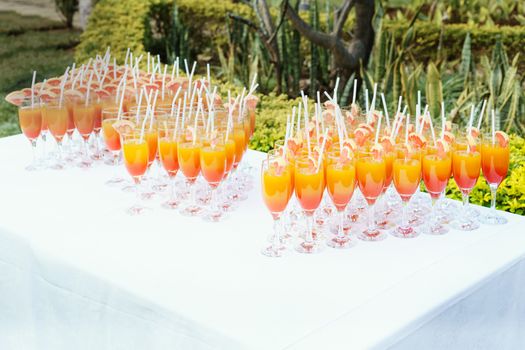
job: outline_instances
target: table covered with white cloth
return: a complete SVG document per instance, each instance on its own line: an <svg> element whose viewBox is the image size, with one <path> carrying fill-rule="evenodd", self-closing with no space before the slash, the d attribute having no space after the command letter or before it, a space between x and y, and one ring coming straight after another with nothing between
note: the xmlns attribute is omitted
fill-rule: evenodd
<svg viewBox="0 0 525 350"><path fill-rule="evenodd" d="M155 210L142 216L130 217L123 210L134 201L133 195L103 184L113 174L110 166L100 165L88 170L76 168L30 172L23 170L32 157L29 144L21 135L0 139L0 349L77 349L262 349L363 349L367 348L422 349L525 349L525 217L504 213L510 223L495 227L484 226L473 232L452 231L444 236L422 236L406 240L390 237L380 242L360 242L352 249L341 251L328 248L319 255L290 254L282 259L267 258L259 252L272 228L272 219L261 199L258 173L248 197L224 222L211 223L163 209L155 200L147 204ZM265 154L249 151L246 160L258 169Z"/></svg>

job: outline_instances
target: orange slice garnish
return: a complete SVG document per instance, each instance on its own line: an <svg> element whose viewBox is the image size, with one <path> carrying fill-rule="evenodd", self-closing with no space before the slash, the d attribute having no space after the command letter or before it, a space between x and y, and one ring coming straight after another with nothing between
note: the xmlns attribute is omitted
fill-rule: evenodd
<svg viewBox="0 0 525 350"><path fill-rule="evenodd" d="M501 147L507 147L509 143L509 137L505 132L501 131L496 131L495 134L495 138L498 143Z"/></svg>
<svg viewBox="0 0 525 350"><path fill-rule="evenodd" d="M119 120L112 124L112 126L120 135L132 133L135 128L135 124L132 122L128 120Z"/></svg>
<svg viewBox="0 0 525 350"><path fill-rule="evenodd" d="M22 104L26 98L25 94L21 91L17 90L19 91L14 91L8 94L5 98L5 99L7 102L16 106L18 106L22 105Z"/></svg>

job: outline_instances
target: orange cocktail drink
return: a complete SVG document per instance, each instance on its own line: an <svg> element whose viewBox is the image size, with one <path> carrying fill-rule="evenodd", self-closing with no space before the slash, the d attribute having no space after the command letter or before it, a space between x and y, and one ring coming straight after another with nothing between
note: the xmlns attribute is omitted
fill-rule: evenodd
<svg viewBox="0 0 525 350"><path fill-rule="evenodd" d="M330 247L337 248L347 248L351 246L350 238L344 234L344 212L354 192L356 181L356 172L355 159L353 154L349 148L346 147L341 150L335 150L329 153L326 158L326 186L330 197L338 212L339 217L338 234L327 242Z"/></svg>
<svg viewBox="0 0 525 350"><path fill-rule="evenodd" d="M480 152L479 141L471 137L458 137L453 150L452 159L452 169L454 180L462 193L463 201L463 212L455 222L453 222L453 227L460 230L468 231L473 230L478 228L480 224L468 217L469 197L470 192L475 185L479 177L481 165L481 156Z"/></svg>
<svg viewBox="0 0 525 350"><path fill-rule="evenodd" d="M222 209L218 206L217 189L226 174L227 160L227 154L225 140L225 134L212 129L207 137L204 138L204 143L200 151L200 165L202 175L209 185L211 189L211 202L209 207L204 216L204 219L210 221L219 221L223 215Z"/></svg>
<svg viewBox="0 0 525 350"><path fill-rule="evenodd" d="M135 183L135 187L137 198L137 204L134 205L127 210L128 214L133 215L141 214L146 208L142 207L139 203L140 196L139 187L141 180L148 168L148 157L149 153L148 148L148 144L145 139L140 130L133 130L131 133L122 133L122 147L124 162L126 168L128 172L132 177Z"/></svg>
<svg viewBox="0 0 525 350"><path fill-rule="evenodd" d="M79 133L83 138L85 140L87 140L93 131L95 124L95 112L96 114L95 106L89 101L85 102L80 100L79 103L77 103L72 106L73 110L73 117L75 126Z"/></svg>
<svg viewBox="0 0 525 350"><path fill-rule="evenodd" d="M483 134L481 149L481 166L483 174L489 185L491 192L491 212L481 218L483 223L494 225L498 225L507 223L507 219L497 213L496 208L496 203L497 189L507 174L510 160L510 153L509 138L507 134L501 131L497 131L490 133Z"/></svg>
<svg viewBox="0 0 525 350"><path fill-rule="evenodd" d="M323 159L316 159L312 156L305 154L295 159L294 176L294 181L295 195L299 203L303 210L307 220L307 227L306 238L297 248L298 251L304 253L313 253L318 252L321 248L317 242L313 238L313 216L315 211L319 206L321 202L325 188L325 178L324 174Z"/></svg>
<svg viewBox="0 0 525 350"><path fill-rule="evenodd" d="M163 167L166 171L170 179L170 187L171 191L170 198L162 204L164 208L170 209L174 209L178 207L180 203L179 202L175 195L175 177L179 169L178 152L178 142L177 138L178 128L178 124L172 120L163 120L158 122L158 131L159 135L158 146L158 150L161 163Z"/></svg>
<svg viewBox="0 0 525 350"><path fill-rule="evenodd" d="M40 105L31 103L31 101L28 101L20 106L18 110L19 122L21 130L31 143L33 156L32 164L26 167L26 170L33 171L31 170L36 170L36 152L37 140L42 130L42 111Z"/></svg>
<svg viewBox="0 0 525 350"><path fill-rule="evenodd" d="M235 170L241 161L245 150L246 144L246 136L243 125L242 123L234 123L233 134L233 136L235 144L235 157L233 166Z"/></svg>
<svg viewBox="0 0 525 350"><path fill-rule="evenodd" d="M419 187L421 179L421 151L416 148L412 148L410 145L407 144L397 147L397 156L393 164L393 179L394 185L403 203L403 208L401 221L391 232L392 235L402 238L412 238L420 234L410 226L407 216L407 205L411 198Z"/></svg>
<svg viewBox="0 0 525 350"><path fill-rule="evenodd" d="M200 155L202 144L200 137L198 133L198 129L194 128L193 130L189 130L188 134L182 133L178 141L177 148L178 160L180 169L184 175L190 188L191 197L189 203L181 210L181 214L189 216L196 216L202 212L202 208L197 204L194 184L201 170Z"/></svg>
<svg viewBox="0 0 525 350"><path fill-rule="evenodd" d="M429 225L426 225L426 233L433 234L444 234L448 232L448 228L439 222L435 213L435 205L437 201L444 192L450 178L452 170L452 157L449 143L442 139L437 141L436 146L427 146L425 153L422 158L422 175L425 186L431 197L432 201L432 211Z"/></svg>
<svg viewBox="0 0 525 350"><path fill-rule="evenodd" d="M113 126L118 120L118 111L108 110L104 110L102 114L103 119L102 124L102 132L104 141L108 150L117 155L121 149L121 144L120 135L117 129Z"/></svg>
<svg viewBox="0 0 525 350"><path fill-rule="evenodd" d="M280 219L288 204L293 188L292 175L293 169L287 166L285 159L278 155L268 155L268 158L262 162L261 173L261 184L263 201L270 212L274 221L274 233L271 245L267 246L262 249L262 253L267 256L274 257L281 257L285 248L281 239L281 230L279 226Z"/></svg>
<svg viewBox="0 0 525 350"><path fill-rule="evenodd" d="M386 177L386 164L382 149L373 145L370 151L365 150L359 151L356 166L357 179L360 190L368 204L368 224L366 229L358 235L358 238L368 241L378 241L387 237L376 227L375 220L375 211L374 205L383 190Z"/></svg>

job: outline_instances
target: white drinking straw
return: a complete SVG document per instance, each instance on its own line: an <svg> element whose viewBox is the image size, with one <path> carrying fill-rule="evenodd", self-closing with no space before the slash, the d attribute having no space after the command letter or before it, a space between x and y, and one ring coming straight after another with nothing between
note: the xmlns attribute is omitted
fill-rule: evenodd
<svg viewBox="0 0 525 350"><path fill-rule="evenodd" d="M328 128L324 133L323 142L320 150L319 155L317 162L317 165L316 172L319 172L320 168L321 162L323 155L327 139L328 132Z"/></svg>
<svg viewBox="0 0 525 350"><path fill-rule="evenodd" d="M183 97L183 106L182 113L181 128L184 129L185 125L185 121L186 105L187 95L187 91L185 91Z"/></svg>
<svg viewBox="0 0 525 350"><path fill-rule="evenodd" d="M175 105L177 101L178 96L181 90L181 86L179 86L172 100L170 115L172 117L173 117ZM179 103L178 105L180 105Z"/></svg>
<svg viewBox="0 0 525 350"><path fill-rule="evenodd" d="M416 130L417 134L421 134L423 130L424 126L424 116L427 114L428 110L428 103L425 107L423 114L423 122L421 122L419 126L417 126L416 126ZM418 127L420 128L418 129L417 127ZM417 121L417 118L416 119Z"/></svg>
<svg viewBox="0 0 525 350"><path fill-rule="evenodd" d="M32 81L31 86L31 107L34 108L34 89L36 78L36 71L33 71Z"/></svg>
<svg viewBox="0 0 525 350"><path fill-rule="evenodd" d="M374 144L377 144L379 139L379 135L381 127L382 117L383 116L381 112L379 112L379 118L377 127L375 136L375 140Z"/></svg>
<svg viewBox="0 0 525 350"><path fill-rule="evenodd" d="M142 100L144 94L145 88L142 88L140 91L137 107L136 116L136 120L137 124L139 120L139 116ZM120 119L121 111L121 110L119 107L118 119Z"/></svg>
<svg viewBox="0 0 525 350"><path fill-rule="evenodd" d="M162 100L164 100L165 90L165 84L167 71L168 65L166 64L164 68L164 71L162 81Z"/></svg>
<svg viewBox="0 0 525 350"><path fill-rule="evenodd" d="M335 104L337 104L338 98L337 93L338 95L338 88L340 80L340 79L339 75L336 80L336 82L334 88L333 99L335 102Z"/></svg>
<svg viewBox="0 0 525 350"><path fill-rule="evenodd" d="M384 111L385 112L386 124L389 129L390 127L390 122L389 117L388 110L385 98L384 93L381 93L381 97Z"/></svg>
<svg viewBox="0 0 525 350"><path fill-rule="evenodd" d="M63 77L62 79L61 86L59 101L59 108L62 108L63 95L65 83L66 82L68 77L69 67L67 67Z"/></svg>
<svg viewBox="0 0 525 350"><path fill-rule="evenodd" d="M481 108L480 116L478 120L477 126L478 130L480 129L481 125L483 119L486 106L487 100L485 100L487 99L483 100L482 109Z"/></svg>
<svg viewBox="0 0 525 350"><path fill-rule="evenodd" d="M492 144L495 144L495 112L493 108L491 112L491 116L492 134Z"/></svg>
<svg viewBox="0 0 525 350"><path fill-rule="evenodd" d="M122 92L122 93L119 106L118 115L120 116L122 112L123 108L123 102L125 95L126 84L126 80L124 79L123 87Z"/></svg>
<svg viewBox="0 0 525 350"><path fill-rule="evenodd" d="M439 138L443 139L444 137L444 133L446 128L446 124L445 107L443 100L441 103L441 137Z"/></svg>
<svg viewBox="0 0 525 350"><path fill-rule="evenodd" d="M90 92L91 88L91 84L94 72L94 70L92 70L89 77L88 82L87 88L86 95L85 107L88 107L89 101Z"/></svg>
<svg viewBox="0 0 525 350"><path fill-rule="evenodd" d="M467 128L467 132L470 132L472 128L474 115L474 110L475 108L473 103L471 106L471 109L468 124Z"/></svg>
<svg viewBox="0 0 525 350"><path fill-rule="evenodd" d="M144 138L144 135L146 123L148 118L149 114L147 111L141 127L141 128L140 140L141 144Z"/></svg>
<svg viewBox="0 0 525 350"><path fill-rule="evenodd" d="M294 105L292 108L292 120L290 130L290 135L291 137L294 129L295 122L296 108Z"/></svg>
<svg viewBox="0 0 525 350"><path fill-rule="evenodd" d="M354 79L353 94L352 100L352 104L355 104L356 100L357 88L357 79Z"/></svg>
<svg viewBox="0 0 525 350"><path fill-rule="evenodd" d="M365 89L365 109L367 116L367 122L369 122L368 118L369 114L368 115L369 110L368 89Z"/></svg>
<svg viewBox="0 0 525 350"><path fill-rule="evenodd" d="M150 63L151 57L150 59L150 54L151 53L147 52L147 71L148 75L150 72Z"/></svg>
<svg viewBox="0 0 525 350"><path fill-rule="evenodd" d="M428 117L430 126L431 133L434 145L435 147L436 145L436 139L435 130L434 130L432 118L431 117L429 112L428 114L427 112L426 117Z"/></svg>
<svg viewBox="0 0 525 350"><path fill-rule="evenodd" d="M202 105L200 99L199 99L195 117L193 134L192 143L194 146L196 142L197 131L198 115L202 108Z"/></svg>
<svg viewBox="0 0 525 350"><path fill-rule="evenodd" d="M179 122L180 112L181 106L179 103L177 106L177 111L175 125L175 130L173 136L173 140L175 140L178 134L178 130Z"/></svg>
<svg viewBox="0 0 525 350"><path fill-rule="evenodd" d="M211 87L211 80L210 67L209 63L206 64L207 72L207 78L208 82L210 85Z"/></svg>

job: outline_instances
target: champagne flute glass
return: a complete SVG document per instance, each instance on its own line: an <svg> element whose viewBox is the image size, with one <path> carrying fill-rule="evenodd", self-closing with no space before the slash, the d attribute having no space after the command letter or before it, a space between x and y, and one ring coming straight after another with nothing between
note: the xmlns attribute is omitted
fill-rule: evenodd
<svg viewBox="0 0 525 350"><path fill-rule="evenodd" d="M127 213L130 215L138 215L143 213L148 209L140 204L141 195L140 194L140 185L142 178L147 171L149 155L148 144L142 132L136 129L129 133L123 133L121 137L123 153L125 166L128 172L131 176L135 184L136 200L136 204L127 209Z"/></svg>
<svg viewBox="0 0 525 350"><path fill-rule="evenodd" d="M494 134L490 133L483 134L481 149L481 163L483 174L491 190L491 211L486 215L480 217L482 223L493 225L507 224L507 219L497 213L496 208L496 201L497 189L507 174L509 166L510 155L509 138L507 134L501 131L496 131Z"/></svg>
<svg viewBox="0 0 525 350"><path fill-rule="evenodd" d="M115 173L113 177L106 182L107 185L112 186L120 184L125 181L119 174L118 166L121 149L121 141L119 131L119 124L120 119L118 117L118 109L114 108L102 110L102 133L107 149L112 153L113 159L113 168ZM128 125L129 129L123 131L128 133L132 131L136 125Z"/></svg>
<svg viewBox="0 0 525 350"><path fill-rule="evenodd" d="M25 168L26 170L31 171L37 170L36 161L36 154L37 140L41 132L42 126L42 110L40 104L36 104L30 100L25 100L18 110L19 122L21 130L30 142L32 147L32 163Z"/></svg>
<svg viewBox="0 0 525 350"><path fill-rule="evenodd" d="M286 249L280 237L281 229L280 221L282 214L285 210L293 191L292 173L293 171L286 163L282 157L270 157L262 162L261 173L261 179L263 199L272 216L274 221L273 230L274 232L271 244L262 249L262 254L271 257L281 257Z"/></svg>
<svg viewBox="0 0 525 350"><path fill-rule="evenodd" d="M95 160L102 160L103 156L100 147L100 135L102 128L102 101L100 95L95 97L93 103L95 110L94 127L93 131L94 151L91 157Z"/></svg>
<svg viewBox="0 0 525 350"><path fill-rule="evenodd" d="M68 124L68 111L65 105L60 101L54 101L45 105L42 110L42 114L44 122L48 127L48 129L54 138L57 144L58 152L57 158L52 166L53 169L59 170L64 168L64 165L62 151L62 143L65 133L66 135Z"/></svg>
<svg viewBox="0 0 525 350"><path fill-rule="evenodd" d="M169 177L170 181L170 198L161 205L167 209L177 209L181 202L175 197L175 179L179 169L179 166L177 150L177 126L175 120L164 120L158 125L159 133L159 153L161 162Z"/></svg>
<svg viewBox="0 0 525 350"><path fill-rule="evenodd" d="M329 153L327 158L326 175L326 186L330 197L333 203L336 208L339 219L338 231L334 237L327 241L327 245L333 248L337 248L342 249L352 247L354 242L349 236L345 234L344 230L345 210L352 197L355 188L356 176L355 159L353 154L349 148L345 147L342 151L335 150Z"/></svg>
<svg viewBox="0 0 525 350"><path fill-rule="evenodd" d="M322 246L318 241L313 239L314 221L313 219L315 210L318 208L321 202L325 188L325 181L323 164L317 164L321 159L317 160L307 154L303 154L295 160L294 175L294 182L295 194L298 201L302 208L306 218L307 229L304 239L296 248L298 252L307 254L316 253L322 250Z"/></svg>
<svg viewBox="0 0 525 350"><path fill-rule="evenodd" d="M200 172L200 152L202 145L198 128L194 127L195 128L189 129L179 137L177 147L178 160L180 169L186 178L187 183L190 189L190 198L188 204L181 209L181 214L188 216L197 216L202 212L203 208L197 204L196 197L196 188L195 183Z"/></svg>
<svg viewBox="0 0 525 350"><path fill-rule="evenodd" d="M73 138L75 129L74 114L74 105L80 102L83 97L82 93L73 90L64 92L64 103L67 109L68 113L67 138L67 142L65 142L64 151L65 157L67 161L71 161L75 158L74 154L75 147Z"/></svg>
<svg viewBox="0 0 525 350"><path fill-rule="evenodd" d="M449 231L448 227L441 223L436 212L436 204L444 192L450 178L452 170L452 157L450 147L447 141L442 140L438 140L435 146L427 146L426 151L422 158L422 173L423 179L427 192L430 194L432 203L430 221L425 227L425 233L437 235L445 234Z"/></svg>
<svg viewBox="0 0 525 350"><path fill-rule="evenodd" d="M381 150L372 151L364 150L359 152L356 169L359 188L365 199L368 205L368 217L367 228L357 235L359 239L367 241L379 241L385 239L386 235L376 227L375 220L375 204L377 199L382 192L386 175L386 164Z"/></svg>
<svg viewBox="0 0 525 350"><path fill-rule="evenodd" d="M420 233L412 227L408 221L407 206L410 200L418 188L421 180L421 151L418 149L410 147L408 144L397 147L396 160L395 158L393 165L393 179L394 185L403 203L401 221L390 233L394 236L401 238L414 238Z"/></svg>
<svg viewBox="0 0 525 350"><path fill-rule="evenodd" d="M209 136L204 138L202 147L200 151L200 164L202 176L209 184L211 191L211 201L208 209L204 214L204 219L208 221L219 221L223 216L223 212L218 204L217 193L218 188L225 175L227 159L226 146L224 141L225 135L212 130Z"/></svg>
<svg viewBox="0 0 525 350"><path fill-rule="evenodd" d="M92 161L89 155L89 143L88 145L89 138L94 129L95 115L96 111L92 99L77 100L72 106L73 112L74 125L83 139L83 145L82 156L80 161L78 165L82 168L88 168L92 165Z"/></svg>
<svg viewBox="0 0 525 350"><path fill-rule="evenodd" d="M463 203L462 211L452 223L452 227L459 230L470 231L479 228L479 223L473 220L468 211L469 205L469 195L472 189L475 185L479 177L481 164L481 156L479 150L479 140L470 137L468 138L463 136L457 138L452 157L452 168L454 180L461 191Z"/></svg>

